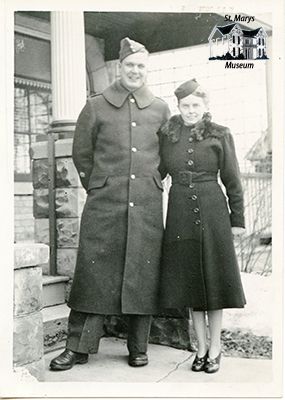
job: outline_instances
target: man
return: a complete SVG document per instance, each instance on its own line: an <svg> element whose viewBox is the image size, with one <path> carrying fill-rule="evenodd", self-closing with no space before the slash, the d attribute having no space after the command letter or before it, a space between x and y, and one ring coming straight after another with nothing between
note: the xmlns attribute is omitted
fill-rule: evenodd
<svg viewBox="0 0 285 400"><path fill-rule="evenodd" d="M50 368L54 370L64 370L72 368L75 363L87 363L89 353L96 353L103 331L104 315L129 315L129 324L127 345L129 352L129 365L136 367L148 364L147 347L151 321L151 315L157 313L158 294L159 266L163 228L162 215L162 192L161 177L158 169L160 160L159 153L159 128L168 120L169 110L165 102L153 95L145 84L147 73L148 52L143 45L127 38L121 40L120 57L120 79L116 81L101 94L90 99L79 115L75 132L73 147L73 159L82 183L88 194L81 221L80 237L76 268L68 305L71 309L69 320L66 350L60 355L51 361Z"/></svg>

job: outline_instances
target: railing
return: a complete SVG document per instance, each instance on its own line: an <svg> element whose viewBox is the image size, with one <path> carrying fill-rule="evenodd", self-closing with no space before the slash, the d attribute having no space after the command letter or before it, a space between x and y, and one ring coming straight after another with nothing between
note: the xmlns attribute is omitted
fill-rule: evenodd
<svg viewBox="0 0 285 400"><path fill-rule="evenodd" d="M245 212L246 234L236 241L236 250L240 265L241 271L246 272L256 272L264 275L271 274L272 270L271 248L272 232L272 177L270 173L258 173L248 173L242 174L242 182L244 190ZM262 245L267 243L267 246Z"/></svg>
<svg viewBox="0 0 285 400"><path fill-rule="evenodd" d="M267 236L271 234L272 194L272 177L270 173L244 173L242 176L242 183L244 191L245 216L246 224L246 231L247 235L258 234L261 236Z"/></svg>

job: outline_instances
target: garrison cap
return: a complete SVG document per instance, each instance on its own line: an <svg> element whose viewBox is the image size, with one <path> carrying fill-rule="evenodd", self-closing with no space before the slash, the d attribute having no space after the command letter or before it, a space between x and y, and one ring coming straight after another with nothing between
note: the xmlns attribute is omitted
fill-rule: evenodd
<svg viewBox="0 0 285 400"><path fill-rule="evenodd" d="M120 45L119 60L121 61L125 58L131 54L137 53L138 52L143 51L147 52L147 51L144 45L142 45L142 44L132 40L127 37L121 40Z"/></svg>
<svg viewBox="0 0 285 400"><path fill-rule="evenodd" d="M174 93L178 100L182 99L182 98L186 97L191 94L196 90L199 85L199 84L194 77L192 80L187 81L183 83L176 89Z"/></svg>

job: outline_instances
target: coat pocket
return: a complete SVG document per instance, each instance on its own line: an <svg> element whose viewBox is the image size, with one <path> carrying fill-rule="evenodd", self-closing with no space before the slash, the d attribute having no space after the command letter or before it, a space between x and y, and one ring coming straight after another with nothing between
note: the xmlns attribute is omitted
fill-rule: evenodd
<svg viewBox="0 0 285 400"><path fill-rule="evenodd" d="M163 186L161 180L161 179L156 176L153 176L153 178L158 188L163 191Z"/></svg>
<svg viewBox="0 0 285 400"><path fill-rule="evenodd" d="M93 189L96 189L101 188L105 186L108 178L108 176L98 175L93 175L95 176L91 176L88 186L88 192Z"/></svg>

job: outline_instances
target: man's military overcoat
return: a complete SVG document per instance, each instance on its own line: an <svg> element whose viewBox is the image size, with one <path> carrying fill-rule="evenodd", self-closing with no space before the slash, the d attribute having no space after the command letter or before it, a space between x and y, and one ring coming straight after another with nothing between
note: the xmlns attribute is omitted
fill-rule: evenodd
<svg viewBox="0 0 285 400"><path fill-rule="evenodd" d="M121 85L120 81L116 81L101 94L90 99L82 111L78 119L73 144L73 159L82 183L88 194L81 221L80 236L76 268L68 305L76 311L104 314L152 314L157 312L158 300L159 268L163 230L162 213L162 190L161 177L158 169L160 161L159 148L159 130L167 120L169 112L168 107L164 101L154 96L145 85L132 93L128 91Z"/></svg>
<svg viewBox="0 0 285 400"><path fill-rule="evenodd" d="M161 151L164 168L164 173L169 173L172 178L172 186L170 190L166 229L164 240L161 285L161 304L163 308L183 309L188 306L198 310L210 310L244 306L245 300L233 243L231 227L244 227L244 218L243 195L233 139L229 129L211 122L208 112L201 122L193 126L184 126L181 116L173 116L162 130L165 134ZM226 198L217 180L218 172L224 185L229 201L227 205Z"/></svg>

